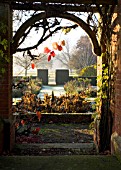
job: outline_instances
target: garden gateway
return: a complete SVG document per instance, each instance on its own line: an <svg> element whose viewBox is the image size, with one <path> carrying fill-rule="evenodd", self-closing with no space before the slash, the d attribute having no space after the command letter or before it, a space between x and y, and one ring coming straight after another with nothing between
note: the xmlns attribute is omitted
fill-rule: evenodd
<svg viewBox="0 0 121 170"><path fill-rule="evenodd" d="M30 27L38 21L43 20L43 21L49 18L55 18L57 17L69 20L75 23L83 29L87 33L90 38L93 45L93 50L97 57L97 64L98 80L97 82L99 87L98 102L98 106L97 110L98 114L95 120L95 143L99 149L100 152L106 150L110 148L112 153L121 154L121 111L121 32L120 28L121 22L121 0L112 0L108 1L102 0L74 0L74 2L71 0L1 0L0 5L0 30L1 34L0 45L0 65L1 69L0 90L0 116L1 120L0 127L0 152L6 150L10 150L13 148L15 140L14 118L12 114L12 75L13 59L12 55L17 52L17 50L19 47L19 41L23 36L26 31ZM13 10L20 10L37 11L39 12L24 22L17 31L13 37L12 34L12 14ZM99 25L93 30L91 26L92 21L92 17L94 13L99 13ZM87 22L80 19L76 12L86 12L88 15Z"/></svg>

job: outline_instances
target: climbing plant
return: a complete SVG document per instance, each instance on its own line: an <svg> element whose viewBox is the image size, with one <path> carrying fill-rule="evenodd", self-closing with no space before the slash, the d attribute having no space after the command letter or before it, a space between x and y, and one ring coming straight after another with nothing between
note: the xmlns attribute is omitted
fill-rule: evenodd
<svg viewBox="0 0 121 170"><path fill-rule="evenodd" d="M7 30L7 26L2 22L0 22L0 74L4 74L6 69L7 68L5 68L7 63L10 61L6 51L7 51L8 46L8 42L5 37L6 37Z"/></svg>
<svg viewBox="0 0 121 170"><path fill-rule="evenodd" d="M90 65L92 66L88 66L82 69L80 73L81 76L97 76L97 66L95 65Z"/></svg>
<svg viewBox="0 0 121 170"><path fill-rule="evenodd" d="M114 76L114 73L112 76L111 66L112 68L112 56L111 45L113 30L113 26L112 26L114 22L112 20L113 15L115 7L115 6L110 7L110 6L103 7L97 6L99 11L101 22L102 20L100 27L100 42L102 50L101 58L102 62L102 75L99 76L98 79L99 90L97 102L99 103L98 106L98 113L99 111L98 119L100 116L99 131L99 139L100 137L99 150L101 151L110 150L110 141L112 130L112 119L113 121L112 114L110 108L110 103L112 91L111 90L111 81Z"/></svg>

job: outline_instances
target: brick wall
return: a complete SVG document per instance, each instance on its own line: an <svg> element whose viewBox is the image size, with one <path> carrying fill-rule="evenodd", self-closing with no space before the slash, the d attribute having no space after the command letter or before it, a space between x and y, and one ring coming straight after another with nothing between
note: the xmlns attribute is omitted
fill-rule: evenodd
<svg viewBox="0 0 121 170"><path fill-rule="evenodd" d="M113 132L117 132L119 136L120 134L121 136L121 129L120 131L121 127L121 33L119 25L120 24L121 16L119 13L118 18L119 16L119 20L117 20L117 24L114 28L114 32L117 33L112 36L112 58L113 68L114 66L113 71L114 75L113 80L114 78L114 83L113 85L114 91L112 91L111 97L112 95L111 104L111 110L113 114ZM114 20L117 16L117 14L114 14ZM119 6L120 8L120 5Z"/></svg>
<svg viewBox="0 0 121 170"><path fill-rule="evenodd" d="M115 108L114 119L114 124L113 131L116 131L120 137L121 135L121 71L117 70L116 76L115 87L115 106L114 104Z"/></svg>
<svg viewBox="0 0 121 170"><path fill-rule="evenodd" d="M111 110L113 114L113 131L111 139L111 148L112 154L116 154L120 160L121 158L121 32L120 28L121 24L121 0L119 0L118 3L119 3L118 6L117 14L118 16L117 24L114 29L114 33L115 32L117 33L112 36L112 51L113 59L112 57L114 76L114 86L113 84L114 91L112 91L111 109ZM116 14L113 16L116 17Z"/></svg>
<svg viewBox="0 0 121 170"><path fill-rule="evenodd" d="M8 47L6 51L4 51L9 59L11 61L8 63L4 63L3 61L3 65L6 71L5 70L5 74L1 75L0 76L0 117L3 121L3 128L0 132L1 141L0 146L0 153L3 149L4 150L6 151L11 149L14 142L15 135L13 135L14 133L14 126L12 114L12 57L10 54L10 46L12 31L12 12L9 5L0 3L0 21L6 25L7 27L7 29L6 34L1 34L2 38L8 40ZM0 50L1 48L3 50L2 46L0 46Z"/></svg>

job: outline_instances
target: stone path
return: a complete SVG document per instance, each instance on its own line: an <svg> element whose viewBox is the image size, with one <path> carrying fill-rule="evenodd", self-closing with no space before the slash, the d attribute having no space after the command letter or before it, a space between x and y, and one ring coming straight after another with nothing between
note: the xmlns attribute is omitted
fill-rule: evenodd
<svg viewBox="0 0 121 170"><path fill-rule="evenodd" d="M49 86L43 85L41 90L39 94L38 95L39 98L43 99L44 98L44 94L46 94L51 95L52 93L53 90L55 96L59 96L65 94L65 91L63 85L56 86L54 85L47 85Z"/></svg>
<svg viewBox="0 0 121 170"><path fill-rule="evenodd" d="M0 170L121 170L121 166L120 162L116 159L117 158L112 156L96 155L76 155L70 156L64 155L66 156L4 156L0 157Z"/></svg>

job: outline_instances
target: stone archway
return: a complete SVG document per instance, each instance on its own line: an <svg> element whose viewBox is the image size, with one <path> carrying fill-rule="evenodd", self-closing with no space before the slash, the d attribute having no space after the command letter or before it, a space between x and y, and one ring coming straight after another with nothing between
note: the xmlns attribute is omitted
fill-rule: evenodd
<svg viewBox="0 0 121 170"><path fill-rule="evenodd" d="M67 13L51 12L46 13L48 12L44 12L37 14L32 17L23 23L23 24L18 30L13 38L12 49L12 53L15 53L17 48L18 43L20 39L24 33L28 28L30 26L36 22L42 19L44 19L54 17L58 17L70 20L74 22L82 28L89 36L92 42L93 46L94 53L98 56L102 55L101 54L101 48L98 43L98 41L96 37L96 35L91 29L83 20L78 17L75 16L75 15L65 12Z"/></svg>

